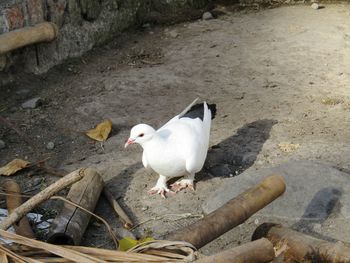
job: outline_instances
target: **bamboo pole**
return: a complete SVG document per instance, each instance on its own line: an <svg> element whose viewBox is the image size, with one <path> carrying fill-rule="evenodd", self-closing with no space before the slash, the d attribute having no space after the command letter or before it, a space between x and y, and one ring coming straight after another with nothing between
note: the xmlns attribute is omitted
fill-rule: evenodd
<svg viewBox="0 0 350 263"><path fill-rule="evenodd" d="M287 262L294 261L304 263L314 262L317 263L346 263L350 262L350 248L339 241L337 242L330 242L312 237L308 235L271 223L264 223L257 228L254 233L252 239L258 239L264 237L268 238L274 245L276 248L286 243L286 249L284 253L284 258Z"/></svg>
<svg viewBox="0 0 350 263"><path fill-rule="evenodd" d="M255 186L247 190L229 201L224 205L193 224L180 230L178 230L166 237L167 240L182 240L190 243L198 249L220 236L234 227L244 222L252 215L264 207L284 193L286 187L283 177L279 175L272 175L267 177Z"/></svg>
<svg viewBox="0 0 350 263"><path fill-rule="evenodd" d="M226 250L214 255L197 260L196 262L201 263L209 263L213 262L218 263L224 263L228 262L233 263L243 263L247 262L262 263L266 263L270 262L275 259L275 253L274 248L272 244L269 240L265 238L261 238L261 239L251 242Z"/></svg>
<svg viewBox="0 0 350 263"><path fill-rule="evenodd" d="M52 223L48 239L48 243L71 245L79 245L90 220L92 214L89 214L79 208L68 203L64 203L63 207ZM87 169L85 172L86 175L79 181L73 184L67 196L67 199L76 204L93 213L103 188L104 182L102 178L98 173L98 172L92 169Z"/></svg>
<svg viewBox="0 0 350 263"><path fill-rule="evenodd" d="M29 45L36 43L53 41L58 36L58 30L57 26L53 23L48 22L44 22L38 24L34 26L26 27L16 30L11 31L0 35L0 55L4 54L13 50Z"/></svg>
<svg viewBox="0 0 350 263"><path fill-rule="evenodd" d="M70 173L49 186L39 193L32 197L20 206L14 209L12 213L8 215L0 225L0 230L6 230L12 225L22 218L26 214L39 204L47 200L56 193L84 177L86 171L88 169L79 169Z"/></svg>
<svg viewBox="0 0 350 263"><path fill-rule="evenodd" d="M17 182L11 179L7 179L3 184L4 190L8 195L7 194L6 200L8 212L10 214L18 207L23 203L21 195L21 191L20 187L17 183ZM35 238L35 236L32 230L27 217L24 215L19 221L17 224L14 224L15 232L19 235L21 235L30 238Z"/></svg>

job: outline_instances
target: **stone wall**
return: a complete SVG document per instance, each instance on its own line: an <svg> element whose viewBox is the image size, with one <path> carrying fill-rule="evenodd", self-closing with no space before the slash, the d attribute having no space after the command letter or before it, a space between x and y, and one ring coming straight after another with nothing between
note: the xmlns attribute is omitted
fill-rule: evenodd
<svg viewBox="0 0 350 263"><path fill-rule="evenodd" d="M0 56L0 71L5 72L9 71L10 69L23 70L27 72L40 73L44 72L68 58L79 56L93 47L106 42L127 28L137 25L143 19L147 20L147 14L155 12L166 17L198 8L203 8L210 0L24 0L4 0L0 2L0 34L27 26L31 26L44 21L49 21L55 23L59 29L59 36L53 43L43 43L30 46L17 50L5 55Z"/></svg>

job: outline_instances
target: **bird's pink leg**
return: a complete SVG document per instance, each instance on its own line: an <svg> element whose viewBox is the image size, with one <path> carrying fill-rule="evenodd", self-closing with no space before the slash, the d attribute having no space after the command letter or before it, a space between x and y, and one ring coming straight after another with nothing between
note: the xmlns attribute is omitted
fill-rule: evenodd
<svg viewBox="0 0 350 263"><path fill-rule="evenodd" d="M171 185L171 190L175 192L176 193L183 189L188 188L193 191L195 191L194 186L194 174L189 174L191 175L184 176L186 177L178 181Z"/></svg>
<svg viewBox="0 0 350 263"><path fill-rule="evenodd" d="M157 182L155 186L148 191L148 194L151 195L159 194L164 198L166 198L165 193L174 194L174 192L168 189L166 185L166 177L162 175L160 175Z"/></svg>

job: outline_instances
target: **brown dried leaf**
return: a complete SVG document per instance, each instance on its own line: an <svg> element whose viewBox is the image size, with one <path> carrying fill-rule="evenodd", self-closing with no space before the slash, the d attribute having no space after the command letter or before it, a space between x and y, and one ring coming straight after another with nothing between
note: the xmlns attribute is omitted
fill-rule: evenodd
<svg viewBox="0 0 350 263"><path fill-rule="evenodd" d="M4 175L7 176L12 175L18 171L21 170L26 167L29 163L29 162L19 159L15 159L13 160L4 166L2 167L0 167L0 175Z"/></svg>
<svg viewBox="0 0 350 263"><path fill-rule="evenodd" d="M90 130L86 132L86 135L91 138L98 141L106 141L110 132L111 132L112 128L112 123L109 119L106 120L99 124L93 129Z"/></svg>

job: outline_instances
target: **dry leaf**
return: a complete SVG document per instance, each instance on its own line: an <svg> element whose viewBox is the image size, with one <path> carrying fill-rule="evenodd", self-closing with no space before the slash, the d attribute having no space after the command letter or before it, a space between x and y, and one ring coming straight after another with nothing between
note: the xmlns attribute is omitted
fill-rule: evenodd
<svg viewBox="0 0 350 263"><path fill-rule="evenodd" d="M124 237L123 239L119 240L118 241L119 245L118 249L121 251L127 251L132 248L138 245L147 242L155 240L151 237L148 237L140 239L141 240L136 240L130 237Z"/></svg>
<svg viewBox="0 0 350 263"><path fill-rule="evenodd" d="M332 98L326 97L328 98L323 98L321 101L322 104L326 105L330 105L332 106L343 103L344 101L342 99L336 98Z"/></svg>
<svg viewBox="0 0 350 263"><path fill-rule="evenodd" d="M112 128L112 123L109 119L106 120L99 124L93 129L90 130L86 132L86 135L91 138L98 141L106 141L110 132L111 132Z"/></svg>
<svg viewBox="0 0 350 263"><path fill-rule="evenodd" d="M286 142L281 142L283 143L279 143L278 146L281 151L288 153L293 152L299 148L300 146L299 144L295 144Z"/></svg>
<svg viewBox="0 0 350 263"><path fill-rule="evenodd" d="M24 168L29 164L29 162L19 159L14 159L6 165L0 168L0 175L4 175L7 176L11 175Z"/></svg>

